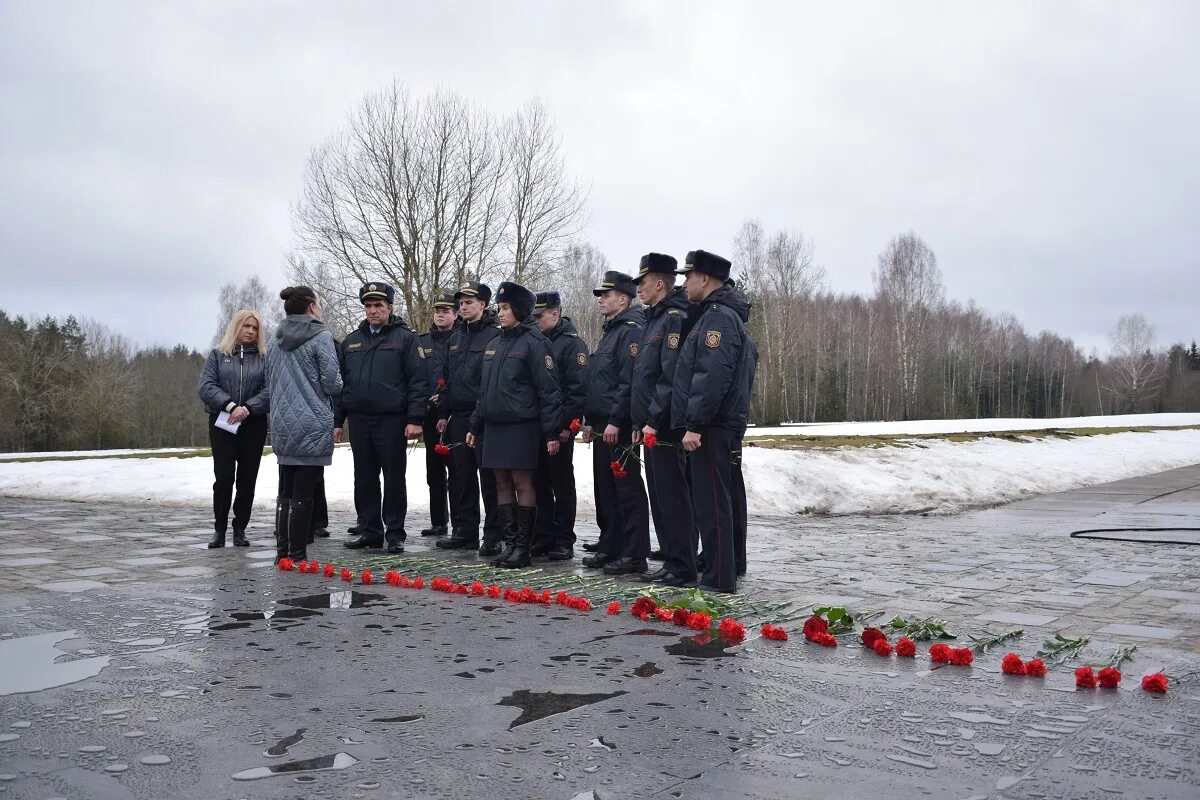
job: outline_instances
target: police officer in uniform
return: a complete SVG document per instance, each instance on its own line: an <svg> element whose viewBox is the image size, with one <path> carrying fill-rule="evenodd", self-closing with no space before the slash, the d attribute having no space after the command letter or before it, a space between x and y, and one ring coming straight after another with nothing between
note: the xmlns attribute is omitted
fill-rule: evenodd
<svg viewBox="0 0 1200 800"><path fill-rule="evenodd" d="M637 282L637 293L645 308L646 323L637 357L634 362L631 396L631 412L634 442L645 440L643 451L650 508L663 559L662 568L641 576L645 580L677 587L696 582L696 530L693 519L680 432L672 429L670 422L671 400L675 370L682 343L687 333L687 297L683 289L675 286L677 261L669 255L651 253L642 257Z"/></svg>
<svg viewBox="0 0 1200 800"><path fill-rule="evenodd" d="M734 305L736 292L726 285L731 266L728 260L702 250L690 252L680 273L686 275L684 287L689 300L702 306L684 343L676 367L672 396L671 426L683 432L681 445L689 454L688 465L694 515L706 561L698 583L701 589L719 592L735 592L737 587L736 534L731 494L733 490L733 455L746 425L749 412L748 370L752 369L752 349L746 328Z"/></svg>
<svg viewBox="0 0 1200 800"><path fill-rule="evenodd" d="M567 560L574 557L575 528L577 500L573 464L574 433L570 429L571 421L584 419L587 396L588 349L569 317L563 317L560 294L555 291L537 293L533 313L540 331L549 340L555 362L563 409L558 453L553 456L543 450L536 479L538 502L537 533L532 551L534 557L545 556L552 560Z"/></svg>
<svg viewBox="0 0 1200 800"><path fill-rule="evenodd" d="M493 293L485 283L465 282L454 295L461 321L449 340L446 361L442 374L445 385L439 392L440 418L438 428L451 448L455 478L451 500L452 535L435 543L441 549L479 549L480 555L499 555L504 532L498 521L496 486L492 470L479 468L477 450L465 444L471 416L479 398L481 373L484 354L500 331L495 312L487 307ZM481 492L484 505L484 540L482 548L479 539L480 519L479 506Z"/></svg>
<svg viewBox="0 0 1200 800"><path fill-rule="evenodd" d="M336 409L334 441L341 442L347 418L350 424L350 440L354 463L355 506L361 522L361 534L344 545L350 549L387 546L389 553L402 553L407 509L406 474L406 441L418 438L430 394L426 368L417 336L400 317L393 316L394 288L378 280L360 287L360 296L367 318L339 344L338 354L344 388ZM383 491L380 495L379 473L383 474Z"/></svg>
<svg viewBox="0 0 1200 800"><path fill-rule="evenodd" d="M443 438L437 428L438 416L437 400L444 385L442 375L450 338L458 320L456 302L452 293L442 293L433 304L433 321L429 331L419 337L427 368L432 394L423 423L423 436L427 482L429 490L431 527L421 530L421 536L443 536L448 532L449 510L449 490L454 478L451 458L437 454L433 449Z"/></svg>
<svg viewBox="0 0 1200 800"><path fill-rule="evenodd" d="M593 290L600 313L606 318L601 339L589 360L589 385L584 442L595 440L592 447L597 521L601 532L596 551L582 561L584 567L604 569L605 575L644 574L649 547L649 520L648 503L638 461L630 451L633 433L630 398L634 363L637 356L642 335L643 314L640 309L630 307L637 288L631 276L617 271L607 271L600 285Z"/></svg>

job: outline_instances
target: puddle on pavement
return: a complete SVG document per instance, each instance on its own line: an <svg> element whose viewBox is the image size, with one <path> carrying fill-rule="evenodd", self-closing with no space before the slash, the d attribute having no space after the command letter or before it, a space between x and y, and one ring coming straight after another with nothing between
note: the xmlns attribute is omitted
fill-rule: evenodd
<svg viewBox="0 0 1200 800"><path fill-rule="evenodd" d="M286 754L291 747L303 740L303 735L306 731L306 728L300 728L290 735L280 740L275 744L266 750L263 755L269 758L280 757Z"/></svg>
<svg viewBox="0 0 1200 800"><path fill-rule="evenodd" d="M522 713L508 726L510 730L521 725L554 715L623 695L628 693L622 690L609 693L574 694L550 692L532 692L528 690L517 690L497 703L497 705L521 708Z"/></svg>
<svg viewBox="0 0 1200 800"><path fill-rule="evenodd" d="M304 773L320 771L343 770L359 762L357 758L347 753L340 752L334 754L313 758L267 766L254 767L235 773L231 776L233 780L244 781L254 780L283 775L300 775Z"/></svg>
<svg viewBox="0 0 1200 800"><path fill-rule="evenodd" d="M25 637L0 640L0 663L7 665L6 669L0 671L0 696L41 691L78 682L97 675L110 663L110 656L99 656L58 663L54 660L66 654L56 648L58 644L78 637L75 631L61 631Z"/></svg>
<svg viewBox="0 0 1200 800"><path fill-rule="evenodd" d="M623 636L657 636L674 637L679 634L666 630L647 628L642 628L632 631L602 635L586 641L584 644L589 643L606 640Z"/></svg>
<svg viewBox="0 0 1200 800"><path fill-rule="evenodd" d="M618 747L613 743L606 740L601 736L591 740L589 744L589 748L598 749L603 749L609 751L615 751Z"/></svg>
<svg viewBox="0 0 1200 800"><path fill-rule="evenodd" d="M693 658L708 658L735 657L735 654L727 652L727 648L734 645L721 638L712 638L706 641L697 641L697 637L684 637L679 642L665 646L666 652L672 655Z"/></svg>
<svg viewBox="0 0 1200 800"><path fill-rule="evenodd" d="M378 604L384 600L384 596L380 594L348 591L334 591L318 594L279 600L280 605L290 606L307 609L350 609L366 607Z"/></svg>
<svg viewBox="0 0 1200 800"><path fill-rule="evenodd" d="M664 672L665 671L659 668L654 662L647 662L633 669L633 675L637 677L648 678Z"/></svg>
<svg viewBox="0 0 1200 800"><path fill-rule="evenodd" d="M394 717L376 718L371 720L372 722L387 723L407 723L417 721L424 719L424 714L414 714L412 715L403 715Z"/></svg>

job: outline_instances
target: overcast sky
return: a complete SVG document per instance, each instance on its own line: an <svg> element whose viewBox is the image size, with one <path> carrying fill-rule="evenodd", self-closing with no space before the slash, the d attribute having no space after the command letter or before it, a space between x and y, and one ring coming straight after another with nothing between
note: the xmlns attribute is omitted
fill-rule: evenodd
<svg viewBox="0 0 1200 800"><path fill-rule="evenodd" d="M745 218L809 235L834 291L868 293L877 255L893 235L913 229L936 251L949 298L1015 314L1030 332L1049 329L1107 353L1107 333L1122 314L1141 311L1157 326L1160 345L1200 337L1197 309L1200 109L1200 3L887 3L441 2L62 3L1 0L0 22L0 307L10 313L92 316L139 342L209 344L219 285L258 272L270 285L283 284L282 259L293 245L290 215L308 152L342 125L353 103L397 77L417 94L447 87L503 115L536 95L557 117L570 166L590 187L588 239L627 271L649 249L677 254L699 247L727 254Z"/></svg>

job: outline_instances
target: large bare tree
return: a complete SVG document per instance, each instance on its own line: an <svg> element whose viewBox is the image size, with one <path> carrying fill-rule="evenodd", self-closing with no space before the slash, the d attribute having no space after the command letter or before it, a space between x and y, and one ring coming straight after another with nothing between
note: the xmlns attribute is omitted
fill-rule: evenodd
<svg viewBox="0 0 1200 800"><path fill-rule="evenodd" d="M895 237L880 255L874 277L877 297L890 313L894 339L901 417L910 420L916 412L928 362L927 356L931 345L931 322L943 301L944 290L935 254L915 233L911 232Z"/></svg>
<svg viewBox="0 0 1200 800"><path fill-rule="evenodd" d="M1155 329L1140 312L1120 317L1110 336L1112 344L1109 375L1106 387L1114 397L1114 413L1142 411L1151 394L1156 393L1165 376L1165 365L1161 356L1153 352L1155 335Z"/></svg>

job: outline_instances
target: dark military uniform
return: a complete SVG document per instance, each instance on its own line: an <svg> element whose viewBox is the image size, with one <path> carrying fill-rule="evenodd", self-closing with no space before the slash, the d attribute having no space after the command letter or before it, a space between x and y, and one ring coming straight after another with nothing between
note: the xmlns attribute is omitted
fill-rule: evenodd
<svg viewBox="0 0 1200 800"><path fill-rule="evenodd" d="M535 480L538 497L538 512L534 555L549 555L553 560L570 557L576 539L574 528L576 519L577 501L573 461L575 435L571 434L554 457L543 451ZM544 334L550 342L560 388L563 412L560 431L568 431L572 420L584 420L588 390L588 347L569 318L561 317L557 325ZM534 314L540 314L550 301L554 309L562 306L556 292L538 294Z"/></svg>
<svg viewBox="0 0 1200 800"><path fill-rule="evenodd" d="M434 447L445 438L437 431L438 409L434 402L429 402L423 422L423 436L427 484L429 489L431 529L422 530L422 534L437 535L446 533L449 522L449 498L454 480L453 461L451 457L436 454ZM439 385L441 381L450 338L455 329L443 331L431 326L430 330L420 336L420 343L426 363L432 394L437 395L443 387ZM434 304L434 308L455 308L453 294L442 294Z"/></svg>
<svg viewBox="0 0 1200 800"><path fill-rule="evenodd" d="M687 330L687 299L683 289L676 287L658 304L646 309L646 325L641 345L634 365L631 404L633 426L636 431L648 425L656 430L661 446L643 448L650 508L658 541L663 555L663 570L648 577L655 580L665 579L679 585L696 581L696 535L687 482L685 454L679 444L683 433L670 426L671 398L676 365ZM672 272L676 263L674 258L659 255L660 262L646 260L657 253L646 257L640 278L666 270L666 258Z"/></svg>
<svg viewBox="0 0 1200 800"><path fill-rule="evenodd" d="M748 421L750 372L753 368L753 349L745 326L736 308L736 291L724 285L710 294L684 343L676 369L672 398L671 425L682 432L701 433L701 446L687 457L693 509L704 554L704 570L699 581L701 588L725 592L736 591L736 528L733 509L733 460ZM690 252L685 273L693 268L724 280L728 278L729 261L702 251Z"/></svg>
<svg viewBox="0 0 1200 800"><path fill-rule="evenodd" d="M339 344L338 354L344 388L335 410L335 427L340 427L349 419L354 468L355 505L362 528L360 539L346 543L349 547L382 546L385 539L389 547L399 548L406 537L404 526L407 509L405 428L407 424L421 425L430 393L427 372L417 336L402 319L393 316L380 328L373 332L366 320ZM365 286L361 296L365 300L382 295L383 289L368 292ZM391 287L377 282L369 286L387 288L387 301L391 302ZM379 478L383 474L383 490L381 498Z"/></svg>
<svg viewBox="0 0 1200 800"><path fill-rule="evenodd" d="M735 529L737 534L735 538L735 557L738 576L745 575L747 570L748 509L743 471L743 441L746 428L744 424L741 429L733 455L732 487L731 496ZM750 350L750 358L749 367L741 376L742 385L739 390L750 399L759 356L757 346L748 335L745 340ZM744 324L748 324L750 313L750 304L731 281L729 287L735 292L729 304L738 314Z"/></svg>
<svg viewBox="0 0 1200 800"><path fill-rule="evenodd" d="M476 449L464 444L471 417L478 401L483 357L490 344L500 331L494 311L488 308L480 319L472 322L462 321L449 339L446 360L442 375L446 385L440 394L439 408L441 419L448 419L444 440L451 446L455 481L454 492L451 497L451 515L454 531L451 538L436 542L439 548L453 549L478 546L481 519L479 505L481 492L484 506L484 538L493 542L504 538L497 517L497 503L495 481L491 470L479 468ZM490 289L482 284L470 283L456 293L456 298L466 294L480 297L486 303L491 297Z"/></svg>
<svg viewBox="0 0 1200 800"><path fill-rule="evenodd" d="M584 561L587 566L601 566L616 560L644 561L649 553L649 510L639 462L633 454L625 455L631 444L632 424L630 402L633 368L642 336L643 313L641 309L630 308L604 323L602 338L589 359L589 385L586 424L592 428L594 437L592 442L595 502L600 536L595 555ZM604 283L594 291L604 291L625 284L632 295L632 277L609 271ZM616 447L605 444L602 437L608 423L617 426L621 430ZM617 478L610 465L621 460L627 475Z"/></svg>

